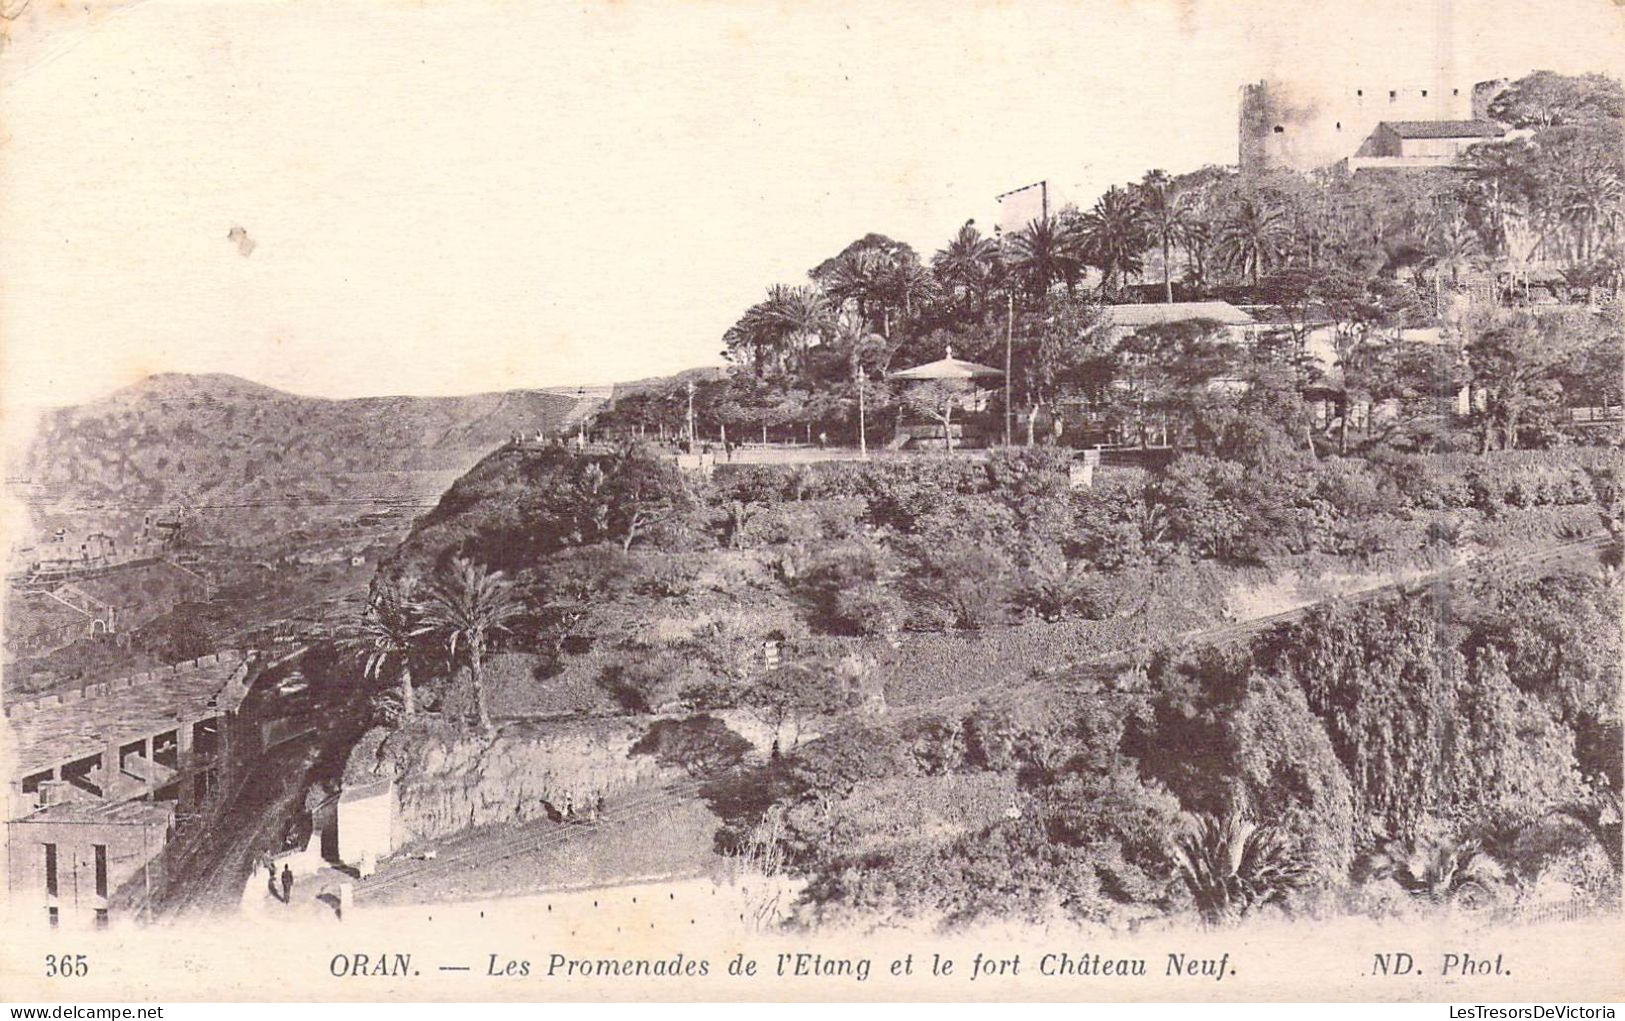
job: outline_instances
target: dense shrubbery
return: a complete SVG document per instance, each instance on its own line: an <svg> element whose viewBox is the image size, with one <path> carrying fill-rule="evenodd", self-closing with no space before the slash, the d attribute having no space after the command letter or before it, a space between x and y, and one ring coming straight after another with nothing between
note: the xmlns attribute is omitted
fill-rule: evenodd
<svg viewBox="0 0 1625 1021"><path fill-rule="evenodd" d="M1577 791L1572 733L1540 705L1511 686L1503 660L1479 650L1469 658L1461 652L1463 637L1430 600L1410 599L1312 611L1302 624L1264 640L1261 658L1267 668L1294 679L1323 725L1352 783L1355 811L1363 823L1391 836L1410 837L1429 816L1483 824L1526 821Z"/></svg>
<svg viewBox="0 0 1625 1021"><path fill-rule="evenodd" d="M1127 683L1030 689L965 712L834 731L779 764L771 796L783 806L790 861L811 878L800 907L807 920L919 918L946 924L989 918L1044 918L1060 911L1084 921L1120 926L1142 916L1194 908L1215 922L1268 905L1293 912L1341 895L1356 910L1396 911L1403 902L1479 904L1529 896L1555 882L1594 898L1618 896L1618 877L1592 862L1608 860L1606 809L1593 812L1573 756L1577 730L1618 728L1617 661L1605 646L1563 658L1569 627L1591 627L1619 595L1616 582L1591 576L1561 576L1530 585L1494 585L1458 594L1470 606L1454 624L1431 595L1395 597L1324 611L1242 647L1161 654ZM1204 836L1223 841L1249 839L1268 860L1244 877L1213 876ZM1225 882L1240 883L1242 901L1212 901ZM915 797L902 816L884 808ZM1617 772L1601 787L1618 792Z"/></svg>
<svg viewBox="0 0 1625 1021"><path fill-rule="evenodd" d="M461 482L415 533L394 569L444 559L451 551L491 554L514 566L524 605L511 645L527 645L539 661L533 682L596 692L607 712L751 711L784 753L714 792L726 849L773 808L785 858L811 880L802 906L808 918L846 918L852 912L955 920L1058 912L1089 922L1123 925L1148 915L1195 908L1210 917L1324 903L1386 853L1388 888L1410 874L1393 863L1433 855L1439 864L1503 854L1518 860L1514 878L1591 875L1587 800L1621 785L1617 585L1594 577L1486 585L1463 591L1450 613L1422 596L1317 610L1302 624L1263 637L1251 649L1149 655L1182 631L1216 623L1215 577L1262 576L1276 563L1410 565L1440 561L1463 546L1592 532L1619 498L1611 452L1313 458L1300 450L1247 460L1185 455L1160 471L1102 469L1093 488L1071 489L1066 453L1052 447L946 459L720 467L710 481L672 474L630 453L607 462L554 450L504 453ZM702 773L738 762L745 749L712 716L658 723L638 748L663 762ZM876 723L853 710L879 701L929 704L940 695L987 686L985 705ZM1245 875L1222 875L1219 843L1237 840L1262 857ZM1139 666L1116 673L1082 665L1091 655L1132 650ZM1032 680L1032 670L1078 668L1002 699L999 686ZM1559 809L1588 820L1535 839ZM1235 903L1214 899L1227 883L1246 889ZM807 721L823 736L798 746Z"/></svg>
<svg viewBox="0 0 1625 1021"><path fill-rule="evenodd" d="M695 500L687 482L672 463L634 447L609 455L582 455L560 445L537 449L506 447L488 456L449 488L436 507L421 519L393 559L392 569L399 573L427 573L427 567L462 556L501 570L521 570L562 549L613 541L626 549L692 509Z"/></svg>

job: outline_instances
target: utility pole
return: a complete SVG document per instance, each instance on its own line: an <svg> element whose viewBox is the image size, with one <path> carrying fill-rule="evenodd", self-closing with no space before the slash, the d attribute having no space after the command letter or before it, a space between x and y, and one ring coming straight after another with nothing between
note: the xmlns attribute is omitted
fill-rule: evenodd
<svg viewBox="0 0 1625 1021"><path fill-rule="evenodd" d="M694 401L695 384L691 379L687 384L686 390L687 394L687 432L689 448L692 454L697 438L695 426Z"/></svg>
<svg viewBox="0 0 1625 1021"><path fill-rule="evenodd" d="M863 367L860 363L857 368L857 378L860 420L860 452L863 460L868 460L866 437L866 419L865 390L866 374Z"/></svg>
<svg viewBox="0 0 1625 1021"><path fill-rule="evenodd" d="M1012 442L1013 407L1012 402L1012 367L1014 292L1013 287L1007 292L1007 326L1005 360L1005 398L1004 421L1004 444L1008 447Z"/></svg>

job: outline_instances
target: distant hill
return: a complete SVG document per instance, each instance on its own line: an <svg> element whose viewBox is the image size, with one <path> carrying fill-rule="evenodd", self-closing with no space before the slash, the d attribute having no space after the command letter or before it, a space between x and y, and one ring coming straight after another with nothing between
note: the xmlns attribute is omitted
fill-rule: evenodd
<svg viewBox="0 0 1625 1021"><path fill-rule="evenodd" d="M238 507L433 498L444 486L514 434L568 428L588 405L602 402L603 390L520 390L452 397L383 397L328 399L292 394L229 375L160 374L92 402L46 413L29 447L7 467L10 478L27 480L30 502L45 508L104 507L125 517L139 509L184 506L226 512Z"/></svg>

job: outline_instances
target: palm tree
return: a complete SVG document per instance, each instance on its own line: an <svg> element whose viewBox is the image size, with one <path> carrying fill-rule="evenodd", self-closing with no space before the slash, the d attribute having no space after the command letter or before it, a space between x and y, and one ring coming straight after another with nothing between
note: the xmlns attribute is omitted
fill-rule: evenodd
<svg viewBox="0 0 1625 1021"><path fill-rule="evenodd" d="M1554 810L1582 824L1604 850L1616 875L1621 871L1625 848L1622 844L1622 824L1625 820L1625 812L1619 792L1600 786L1588 797L1562 806Z"/></svg>
<svg viewBox="0 0 1625 1021"><path fill-rule="evenodd" d="M804 369L808 353L816 340L821 340L831 323L832 313L829 304L822 292L810 285L794 286L775 285L770 290L767 302L768 314L783 330L788 339L798 367Z"/></svg>
<svg viewBox="0 0 1625 1021"><path fill-rule="evenodd" d="M889 258L883 250L876 248L857 248L842 252L821 282L828 300L838 306L852 305L864 323L871 323L875 304L880 298L884 285L884 278L889 268Z"/></svg>
<svg viewBox="0 0 1625 1021"><path fill-rule="evenodd" d="M1205 814L1186 816L1187 831L1175 839L1175 862L1202 915L1210 925L1241 917L1261 906L1284 901L1289 894L1306 885L1309 869L1285 833L1272 827L1261 827L1233 813L1221 818Z"/></svg>
<svg viewBox="0 0 1625 1021"><path fill-rule="evenodd" d="M938 251L932 259L932 268L938 279L951 294L973 303L979 309L983 303L989 286L995 275L999 259L999 250L996 241L979 233L972 220L965 223L946 247Z"/></svg>
<svg viewBox="0 0 1625 1021"><path fill-rule="evenodd" d="M1172 180L1162 171L1152 171L1140 187L1139 192L1146 232L1150 240L1160 247L1161 252L1166 301L1172 303L1170 254L1173 247L1184 242L1192 218L1188 198L1174 192Z"/></svg>
<svg viewBox="0 0 1625 1021"><path fill-rule="evenodd" d="M456 558L430 583L422 610L422 619L417 633L434 635L445 642L454 661L460 650L467 656L478 723L482 730L491 730L492 724L483 692L483 659L492 635L507 630L509 624L524 611L514 593L512 582L499 571L494 572L465 558Z"/></svg>
<svg viewBox="0 0 1625 1021"><path fill-rule="evenodd" d="M1426 235L1430 261L1436 266L1447 270L1452 285L1458 284L1463 269L1470 267L1482 250L1477 233L1473 231L1462 211L1452 203L1439 208L1436 217L1427 224Z"/></svg>
<svg viewBox="0 0 1625 1021"><path fill-rule="evenodd" d="M1251 199L1242 199L1234 212L1220 227L1215 240L1222 255L1234 270L1247 275L1256 288L1261 272L1280 258L1285 232L1282 213Z"/></svg>
<svg viewBox="0 0 1625 1021"><path fill-rule="evenodd" d="M1069 288L1074 286L1083 268L1083 263L1073 237L1062 217L1045 217L1035 219L1011 237L1009 249L1009 265L1012 273L1033 295L1044 295L1056 281L1065 281Z"/></svg>
<svg viewBox="0 0 1625 1021"><path fill-rule="evenodd" d="M412 660L419 650L421 638L419 608L412 599L416 586L415 579L408 578L397 582L387 582L377 587L369 604L360 621L340 639L341 647L361 658L364 677L379 678L392 669L396 672L402 703L402 715L410 717L415 713L415 696L412 674Z"/></svg>
<svg viewBox="0 0 1625 1021"><path fill-rule="evenodd" d="M1209 222L1198 215L1193 211L1185 224L1180 241L1186 254L1189 265L1189 274L1198 287L1206 287L1207 257L1214 243L1214 231Z"/></svg>
<svg viewBox="0 0 1625 1021"><path fill-rule="evenodd" d="M1576 262L1585 262L1593 257L1594 241L1607 233L1620 214L1622 183L1618 176L1608 171L1587 167L1575 167L1563 191L1561 202L1562 218L1573 234L1572 256Z"/></svg>
<svg viewBox="0 0 1625 1021"><path fill-rule="evenodd" d="M1140 274L1143 265L1142 256L1149 243L1146 215L1137 196L1128 190L1113 185L1096 203L1089 213L1080 218L1077 225L1077 236L1087 260L1102 270L1102 291L1114 295L1126 277Z"/></svg>
<svg viewBox="0 0 1625 1021"><path fill-rule="evenodd" d="M912 319L917 310L928 305L938 293L935 278L915 257L894 259L882 274L883 295L901 314L904 320ZM891 330L890 315L883 318L882 333L889 337Z"/></svg>

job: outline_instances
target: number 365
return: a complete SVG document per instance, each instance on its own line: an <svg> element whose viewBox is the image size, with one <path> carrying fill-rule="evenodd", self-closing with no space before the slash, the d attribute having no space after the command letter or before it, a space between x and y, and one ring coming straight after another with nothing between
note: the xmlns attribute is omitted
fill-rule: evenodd
<svg viewBox="0 0 1625 1021"><path fill-rule="evenodd" d="M45 960L45 977L84 977L88 975L88 963L86 954L63 955L47 954Z"/></svg>

